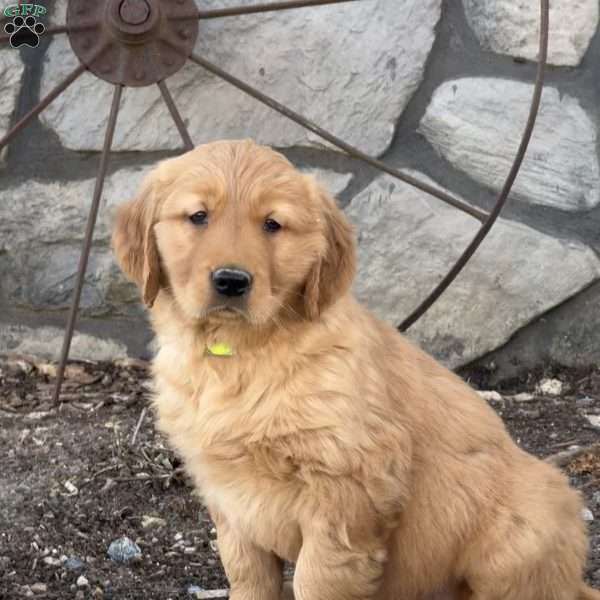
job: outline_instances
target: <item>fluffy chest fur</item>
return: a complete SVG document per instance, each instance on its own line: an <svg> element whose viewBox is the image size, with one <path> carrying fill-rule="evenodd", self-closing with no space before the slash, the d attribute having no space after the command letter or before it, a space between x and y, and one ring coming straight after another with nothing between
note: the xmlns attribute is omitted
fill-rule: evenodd
<svg viewBox="0 0 600 600"><path fill-rule="evenodd" d="M291 560L296 558L301 545L300 524L315 509L316 489L324 479L349 476L360 479L366 453L375 438L369 434L368 411L361 410L361 402L348 403L356 389L356 381L350 376L339 377L339 370L348 367L341 356L330 353L323 356L319 368L299 351L287 353L252 352L247 355L224 358L206 356L197 346L188 345L183 352L182 341L163 343L154 363L156 389L155 402L160 426L183 457L188 470L208 506L216 509L259 545ZM372 423L373 431L379 426Z"/></svg>

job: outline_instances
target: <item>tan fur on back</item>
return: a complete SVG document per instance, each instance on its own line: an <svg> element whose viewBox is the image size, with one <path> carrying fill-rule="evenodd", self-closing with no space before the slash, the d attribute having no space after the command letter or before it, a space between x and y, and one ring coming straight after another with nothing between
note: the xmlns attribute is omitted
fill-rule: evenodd
<svg viewBox="0 0 600 600"><path fill-rule="evenodd" d="M179 453L217 524L220 552L231 584L233 600L277 600L281 590L281 559L297 562L294 590L297 600L418 600L431 597L483 600L580 600L597 597L581 583L587 545L579 497L557 470L529 456L513 443L495 412L467 385L357 303L349 290L355 268L352 230L327 194L273 151L243 141L202 146L184 157L163 163L145 184L142 194L124 207L115 226L114 245L121 267L143 288L160 348L154 362L158 423ZM207 282L212 269L229 264L240 264L255 276L243 318L208 311L210 295ZM210 204L208 225L201 231L190 227L187 213L198 209L199 203ZM235 350L229 359L207 355L207 345L225 341ZM268 212L284 222L282 230L269 236L260 227Z"/></svg>

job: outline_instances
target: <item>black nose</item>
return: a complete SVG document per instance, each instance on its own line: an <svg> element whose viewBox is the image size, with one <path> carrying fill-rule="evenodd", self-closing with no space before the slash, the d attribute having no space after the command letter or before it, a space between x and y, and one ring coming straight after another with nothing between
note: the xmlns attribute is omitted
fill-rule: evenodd
<svg viewBox="0 0 600 600"><path fill-rule="evenodd" d="M251 274L243 270L233 267L223 267L212 272L211 278L214 289L220 294L225 296L232 297L240 296L247 292L251 288L252 282L252 278Z"/></svg>

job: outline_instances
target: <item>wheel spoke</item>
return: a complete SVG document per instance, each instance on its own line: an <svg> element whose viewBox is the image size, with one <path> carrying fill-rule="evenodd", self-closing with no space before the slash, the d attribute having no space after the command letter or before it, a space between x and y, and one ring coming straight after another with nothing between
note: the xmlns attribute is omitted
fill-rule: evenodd
<svg viewBox="0 0 600 600"><path fill-rule="evenodd" d="M193 13L180 15L173 17L173 20L180 20L201 19L203 20L233 16L237 16L301 8L356 2L360 0L290 0L288 1L274 2L244 6L238 6L220 9L204 10L199 10Z"/></svg>
<svg viewBox="0 0 600 600"><path fill-rule="evenodd" d="M0 151L33 119L38 115L69 87L86 69L85 65L80 64L77 68L70 73L67 77L48 94L31 110L16 123L7 133L4 137L0 139Z"/></svg>
<svg viewBox="0 0 600 600"><path fill-rule="evenodd" d="M453 267L433 291L398 328L401 331L405 331L415 323L436 301L456 278L479 247L495 223L507 200L528 148L539 110L543 89L548 50L549 28L549 0L541 0L541 20L538 65L535 86L527 123L518 151L503 188L491 213L472 241Z"/></svg>
<svg viewBox="0 0 600 600"><path fill-rule="evenodd" d="M195 147L185 124L180 114L172 96L164 80L158 83L163 99L165 102L179 132L182 138L186 150L191 150Z"/></svg>
<svg viewBox="0 0 600 600"><path fill-rule="evenodd" d="M192 53L189 58L195 63L241 90L286 117L314 133L345 152L349 155L366 163L445 202L483 222L489 216L484 212L440 190L398 170L348 144L297 113L201 57Z"/></svg>
<svg viewBox="0 0 600 600"><path fill-rule="evenodd" d="M79 263L75 288L63 342L54 395L54 403L58 404L63 380L81 297L98 211L108 166L108 160L113 140L121 99L123 86L115 85L113 98L96 180L95 187Z"/></svg>

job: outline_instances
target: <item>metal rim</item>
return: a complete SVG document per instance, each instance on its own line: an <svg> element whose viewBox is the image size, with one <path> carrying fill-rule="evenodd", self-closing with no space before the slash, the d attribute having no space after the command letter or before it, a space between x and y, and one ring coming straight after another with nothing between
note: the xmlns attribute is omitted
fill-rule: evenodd
<svg viewBox="0 0 600 600"><path fill-rule="evenodd" d="M549 0L540 0L540 29L537 74L528 119L518 151L503 187L491 212L487 213L447 193L404 173L348 144L313 122L250 85L191 51L193 47L183 46L167 36L161 40L183 58L179 67L189 60L325 140L348 155L423 191L479 220L482 225L460 257L436 287L398 327L399 331L405 331L427 312L461 272L490 232L508 199L526 153L539 111L547 62L549 30ZM78 271L61 354L54 396L55 403L59 402L61 388L77 316L96 220L119 110L123 85L146 85L156 83L182 139L185 150L194 148L193 142L165 81L170 74L156 78L134 78L123 77L111 81L116 84L97 175ZM186 12L187 0L175 0L184 9L170 13L166 20L199 22L203 20L355 2L361 0L291 0L203 11L196 9ZM101 78L107 79L90 67L106 49L106 40L85 55L85 60L12 127L0 141L0 151L38 115L88 69ZM82 39L79 34L88 34L99 27L98 18L85 20L85 10L79 16L73 12L67 24L47 28L45 35L67 34L73 39ZM150 11L164 0L122 0L121 4L132 3L138 9L148 6ZM133 31L145 21L144 17L133 16L127 20ZM69 8L77 3L85 4L88 0L69 0ZM0 35L0 44L9 42L9 35ZM198 30L191 36L195 41Z"/></svg>

